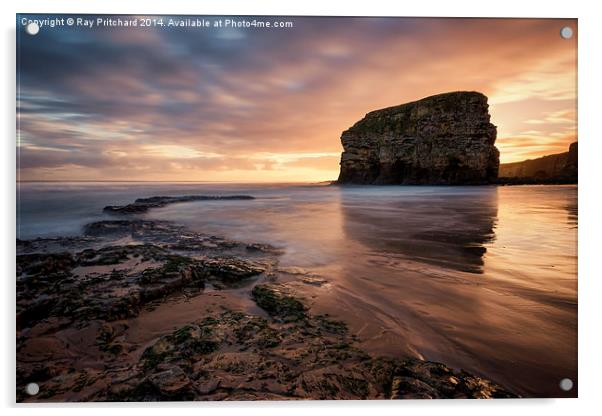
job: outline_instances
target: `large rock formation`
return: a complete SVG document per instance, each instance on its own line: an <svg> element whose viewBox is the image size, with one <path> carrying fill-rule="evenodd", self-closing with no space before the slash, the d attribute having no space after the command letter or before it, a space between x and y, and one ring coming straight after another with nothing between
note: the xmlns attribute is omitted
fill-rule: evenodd
<svg viewBox="0 0 602 416"><path fill-rule="evenodd" d="M499 165L499 153L495 146L496 128L490 121L486 96L477 92L452 92L429 97L413 102L370 112L363 118L342 134L341 139L344 150L341 157L339 183L375 184L482 184L494 182L497 178Z"/></svg>
<svg viewBox="0 0 602 416"><path fill-rule="evenodd" d="M578 143L575 142L570 145L568 152L549 155L534 159L500 165L499 176L499 182L506 183L577 183L578 171Z"/></svg>

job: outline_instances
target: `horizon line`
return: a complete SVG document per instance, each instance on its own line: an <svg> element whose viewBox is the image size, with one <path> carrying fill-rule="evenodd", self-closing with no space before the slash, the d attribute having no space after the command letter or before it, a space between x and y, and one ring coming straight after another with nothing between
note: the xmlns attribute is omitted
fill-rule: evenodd
<svg viewBox="0 0 602 416"><path fill-rule="evenodd" d="M311 181L269 181L255 182L233 181L213 181L191 180L39 180L35 179L33 180L16 180L16 183L30 183L34 182L51 183L64 183L68 182L89 183L107 182L116 183L189 183L225 183L248 184L279 183L321 183L334 182L337 180Z"/></svg>

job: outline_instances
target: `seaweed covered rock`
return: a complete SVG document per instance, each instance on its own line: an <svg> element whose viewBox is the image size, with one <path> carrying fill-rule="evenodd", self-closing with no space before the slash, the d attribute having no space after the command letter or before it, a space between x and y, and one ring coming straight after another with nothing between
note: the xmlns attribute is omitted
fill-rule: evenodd
<svg viewBox="0 0 602 416"><path fill-rule="evenodd" d="M109 242L117 238L129 238L133 241L158 245L174 251L183 252L187 254L218 254L223 257L226 253L232 258L238 255L270 256L280 254L281 250L267 244L242 242L227 239L217 236L189 230L184 227L168 221L148 220L132 218L133 219L109 220L99 221L87 224L82 228L86 238L91 239L93 243L100 240ZM58 243L54 241L36 241L21 241L19 245L24 255L25 252L40 251L46 249L49 243Z"/></svg>
<svg viewBox="0 0 602 416"><path fill-rule="evenodd" d="M108 246L97 249L88 248L76 253L49 253L25 254L17 256L17 327L22 328L34 325L39 321L51 317L59 317L81 322L99 319L110 321L137 316L144 305L177 293L201 291L207 281L218 287L224 287L264 273L265 268L254 262L229 256L201 259L176 254L165 248L150 244Z"/></svg>
<svg viewBox="0 0 602 416"><path fill-rule="evenodd" d="M344 150L341 157L339 184L484 184L494 182L498 175L499 153L495 146L496 128L490 121L486 96L477 92L452 92L429 97L413 102L370 112L364 118L342 133L341 140Z"/></svg>
<svg viewBox="0 0 602 416"><path fill-rule="evenodd" d="M285 285L273 284L262 284L254 287L252 293L253 298L257 304L272 316L272 317L286 321L299 321L306 318L306 308L301 301L291 295L288 289Z"/></svg>
<svg viewBox="0 0 602 416"><path fill-rule="evenodd" d="M348 333L345 324L322 315L312 315L304 311L302 320L284 322L228 310L218 315L210 316L185 326L161 338L145 350L136 368L138 372L121 385L117 383L99 396L111 400L227 400L308 399L409 399L462 398L510 398L516 396L491 382L462 371L455 371L442 364L426 361L373 357L355 346L357 340Z"/></svg>

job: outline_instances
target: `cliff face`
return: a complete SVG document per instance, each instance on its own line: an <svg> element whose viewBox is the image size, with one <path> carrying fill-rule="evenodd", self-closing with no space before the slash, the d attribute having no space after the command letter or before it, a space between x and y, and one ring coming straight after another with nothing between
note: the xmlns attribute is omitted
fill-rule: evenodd
<svg viewBox="0 0 602 416"><path fill-rule="evenodd" d="M339 183L375 184L481 184L494 182L497 178L499 165L499 153L495 146L496 128L490 121L486 96L477 92L454 92L427 97L421 100L370 112L365 117L343 133L341 139L344 150L341 157Z"/></svg>
<svg viewBox="0 0 602 416"><path fill-rule="evenodd" d="M523 179L533 181L552 181L573 182L577 182L578 158L578 143L575 142L570 145L568 152L550 155L530 160L500 165L499 176L502 181L506 178Z"/></svg>

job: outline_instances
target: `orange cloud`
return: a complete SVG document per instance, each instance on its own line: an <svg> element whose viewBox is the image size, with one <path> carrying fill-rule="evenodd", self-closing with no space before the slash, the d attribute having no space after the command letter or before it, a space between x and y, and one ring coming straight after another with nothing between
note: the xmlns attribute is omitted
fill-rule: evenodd
<svg viewBox="0 0 602 416"><path fill-rule="evenodd" d="M498 145L503 163L563 151L576 136L576 37L567 41L559 37L560 28L569 24L577 34L576 20L529 19L295 18L295 29L279 32L241 32L235 37L221 36L216 32L155 32L126 39L127 29L109 37L105 32L81 34L83 47L57 34L47 45L21 44L21 55L46 54L55 64L44 69L23 64L20 104L21 179L105 179L279 181L311 181L337 178L341 133L369 111L447 91L478 90L489 96L492 122L498 126ZM45 149L65 150L52 153Z"/></svg>

